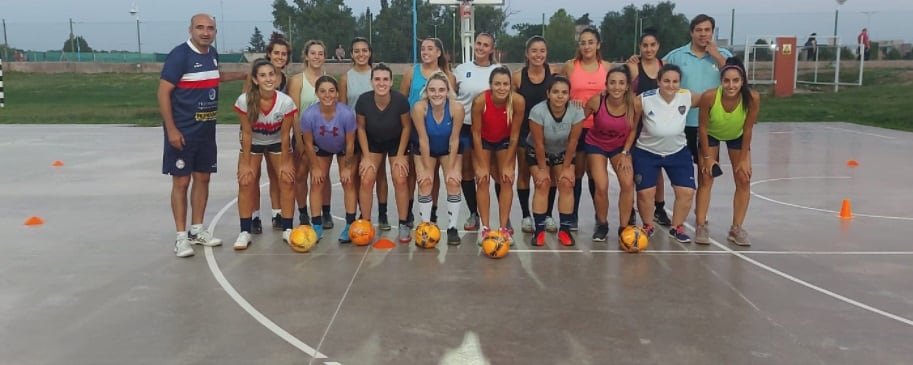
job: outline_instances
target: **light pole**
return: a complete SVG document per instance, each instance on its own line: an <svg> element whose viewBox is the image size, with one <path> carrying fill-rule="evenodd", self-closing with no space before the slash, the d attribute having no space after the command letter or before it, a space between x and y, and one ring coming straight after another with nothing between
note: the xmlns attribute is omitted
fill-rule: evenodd
<svg viewBox="0 0 913 365"><path fill-rule="evenodd" d="M141 59L142 55L141 44L140 22L139 11L136 2L134 2L132 7L129 12L129 13L135 17L136 24L137 38L137 43L138 55Z"/></svg>
<svg viewBox="0 0 913 365"><path fill-rule="evenodd" d="M838 6L835 10L834 31L833 35L834 39L834 46L838 47L837 52L839 52L838 35L838 30L839 10L839 6L844 4L847 0L836 0Z"/></svg>

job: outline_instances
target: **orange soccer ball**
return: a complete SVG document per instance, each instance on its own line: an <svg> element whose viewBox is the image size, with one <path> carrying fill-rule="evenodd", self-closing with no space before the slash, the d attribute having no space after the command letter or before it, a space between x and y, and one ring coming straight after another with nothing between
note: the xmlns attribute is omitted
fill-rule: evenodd
<svg viewBox="0 0 913 365"><path fill-rule="evenodd" d="M620 247L625 251L631 253L636 253L647 249L649 242L649 238L647 233L643 228L636 226L627 226L622 231L619 238Z"/></svg>
<svg viewBox="0 0 913 365"><path fill-rule="evenodd" d="M352 243L358 246L363 246L371 244L373 242L375 235L375 229L372 223L365 219L359 219L352 223L349 228L349 238L351 239Z"/></svg>
<svg viewBox="0 0 913 365"><path fill-rule="evenodd" d="M415 230L415 245L422 248L430 249L435 247L441 238L441 231L434 223L428 222L420 223Z"/></svg>
<svg viewBox="0 0 913 365"><path fill-rule="evenodd" d="M316 245L318 238L315 230L311 226L301 225L291 231L289 238L289 245L295 252L306 253Z"/></svg>
<svg viewBox="0 0 913 365"><path fill-rule="evenodd" d="M495 231L491 231L482 241L482 251L487 257L496 259L505 257L508 253L510 249L510 241L499 232Z"/></svg>

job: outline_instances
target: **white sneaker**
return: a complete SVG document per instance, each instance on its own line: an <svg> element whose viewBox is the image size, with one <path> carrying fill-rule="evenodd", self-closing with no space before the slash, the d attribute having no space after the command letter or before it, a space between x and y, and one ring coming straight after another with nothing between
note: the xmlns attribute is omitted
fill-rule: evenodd
<svg viewBox="0 0 913 365"><path fill-rule="evenodd" d="M522 219L521 226L521 230L526 233L532 233L536 230L535 229L534 223L532 217L526 217Z"/></svg>
<svg viewBox="0 0 913 365"><path fill-rule="evenodd" d="M290 239L291 229L287 229L283 232L282 237L284 242L288 244L290 244Z"/></svg>
<svg viewBox="0 0 913 365"><path fill-rule="evenodd" d="M251 234L243 230L238 236L233 246L234 250L246 250L251 242Z"/></svg>
<svg viewBox="0 0 913 365"><path fill-rule="evenodd" d="M545 222L546 231L551 232L556 232L558 228L557 224L554 219L550 216L547 216Z"/></svg>
<svg viewBox="0 0 913 365"><path fill-rule="evenodd" d="M190 239L186 237L175 240L174 251L175 255L182 258L186 257L190 257L194 255L194 251L191 245Z"/></svg>
<svg viewBox="0 0 913 365"><path fill-rule="evenodd" d="M205 229L194 235L193 234L191 238L191 243L210 247L214 247L222 245L222 240L218 238L213 237L211 232Z"/></svg>

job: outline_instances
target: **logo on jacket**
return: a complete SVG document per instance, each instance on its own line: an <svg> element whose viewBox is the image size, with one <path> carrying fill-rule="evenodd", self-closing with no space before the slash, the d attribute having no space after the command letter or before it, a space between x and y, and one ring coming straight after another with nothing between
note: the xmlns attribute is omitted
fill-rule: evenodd
<svg viewBox="0 0 913 365"><path fill-rule="evenodd" d="M215 100L217 94L215 89L210 89L208 96L210 100Z"/></svg>
<svg viewBox="0 0 913 365"><path fill-rule="evenodd" d="M679 113L683 115L686 113L687 109L687 107L683 105L682 105L678 107L678 109Z"/></svg>

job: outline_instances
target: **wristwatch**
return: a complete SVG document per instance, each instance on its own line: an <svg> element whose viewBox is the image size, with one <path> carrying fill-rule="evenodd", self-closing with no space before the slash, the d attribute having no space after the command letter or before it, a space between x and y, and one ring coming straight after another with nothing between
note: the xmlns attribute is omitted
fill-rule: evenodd
<svg viewBox="0 0 913 365"><path fill-rule="evenodd" d="M625 155L629 155L629 153L630 155L629 150L623 150L622 149L621 154Z"/></svg>

